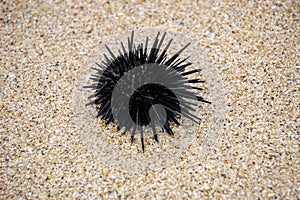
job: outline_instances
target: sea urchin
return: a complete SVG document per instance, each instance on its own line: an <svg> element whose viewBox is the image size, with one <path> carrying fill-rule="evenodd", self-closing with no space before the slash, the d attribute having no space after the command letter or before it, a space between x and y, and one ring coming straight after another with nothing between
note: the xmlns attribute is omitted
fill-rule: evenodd
<svg viewBox="0 0 300 200"><path fill-rule="evenodd" d="M199 118L191 113L194 110L191 105L195 105L190 101L190 99L207 103L211 102L204 100L202 96L197 96L193 90L202 90L202 88L189 86L193 83L201 83L205 82L198 79L188 79L187 76L201 71L198 69L186 71L184 70L193 63L187 62L189 57L182 59L178 56L190 45L190 43L185 46L175 54L168 58L167 51L171 44L172 38L167 44L164 49L161 49L166 34L165 32L159 41L159 31L153 43L152 47L148 49L148 36L145 42L137 45L133 43L134 37L134 30L128 40L128 49L126 50L124 45L121 41L121 49L118 56L114 55L107 45L105 45L111 57L104 54L105 60L100 64L96 63L99 68L92 68L98 72L90 78L94 84L84 87L94 89L94 94L89 97L95 99L86 105L96 105L98 112L97 117L101 116L101 119L106 121L106 124L114 121L117 125L118 129L124 129L124 134L129 131L131 132L131 142L133 142L136 130L139 129L143 152L144 150L144 144L143 127L148 126L152 128L154 138L157 143L158 141L156 130L156 126L158 126L170 135L174 134L170 126L171 122L180 125L179 120L181 116L186 117L191 120L198 122Z"/></svg>

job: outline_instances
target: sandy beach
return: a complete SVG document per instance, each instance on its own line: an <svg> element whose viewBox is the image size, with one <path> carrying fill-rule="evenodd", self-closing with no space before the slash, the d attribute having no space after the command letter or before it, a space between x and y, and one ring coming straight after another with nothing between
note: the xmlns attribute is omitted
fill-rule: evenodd
<svg viewBox="0 0 300 200"><path fill-rule="evenodd" d="M300 45L299 35L300 3L296 1L285 2L259 1L254 3L241 1L147 1L137 0L112 2L108 1L92 1L82 2L73 0L50 2L49 1L1 1L0 76L0 159L0 199L300 199L300 193L300 97ZM126 148L136 153L141 144L131 145L128 139L120 136L113 126L106 126L101 120L95 120L89 124L82 120L86 112L93 109L84 107L76 96L80 90L80 81L84 79L86 71L84 67L89 62L98 62L95 52L109 38L113 38L117 41L119 35L125 36L131 30L149 29L149 34L158 27L173 33L180 33L182 38L194 40L205 53L211 75L201 74L203 78L219 77L218 81L211 79L218 86L222 86L222 92L219 96L222 100L222 120L211 129L211 124L216 123L215 113L202 115L203 121L195 131L194 138L187 143L175 159L176 148L160 160L159 153L155 154L153 138L147 144L147 151L144 155L139 151L135 164L126 170L122 169L123 165L112 165L120 158L124 165L130 161ZM210 136L215 134L206 153L199 157L200 143ZM102 150L104 142L114 143L115 150ZM172 139L162 134L161 138L167 145ZM152 155L148 164L138 158ZM167 165L159 164L160 168L155 163L168 161ZM176 136L173 141L183 144ZM196 48L190 51L196 55L197 62ZM146 168L152 164L157 168ZM99 140L98 128L102 134ZM207 91L213 90L207 85ZM213 94L218 97L217 90Z"/></svg>

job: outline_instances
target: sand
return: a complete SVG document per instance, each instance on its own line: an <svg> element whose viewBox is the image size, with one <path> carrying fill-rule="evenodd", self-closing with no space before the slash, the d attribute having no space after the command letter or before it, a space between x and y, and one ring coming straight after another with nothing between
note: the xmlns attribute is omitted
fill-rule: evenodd
<svg viewBox="0 0 300 200"><path fill-rule="evenodd" d="M201 1L159 1L147 2L138 0L113 2L77 2L73 1L37 2L31 0L22 2L17 1L1 2L1 33L0 46L1 50L0 121L1 166L0 177L1 199L212 199L300 199L300 160L299 143L300 93L299 30L300 4L296 1L283 3L267 1L254 3ZM213 71L220 79L223 93L220 95L224 101L222 113L222 123L218 123L219 130L215 130L215 136L206 153L199 157L199 142L204 129L215 123L209 115L203 114L203 122L195 132L197 136L194 144L187 146L185 151L174 161L162 168L133 169L127 170L103 162L95 151L94 146L87 144L76 118L78 113L74 99L82 72L85 65L105 39L127 34L129 30L162 27L167 31L180 33L197 42L205 51ZM116 145L119 152L126 151L128 141L117 134L113 127L106 127L100 120L96 120L99 130L109 136L110 131L117 140ZM94 136L91 130L86 137ZM138 142L134 147L141 148ZM152 149L150 141L148 151ZM95 141L99 145L103 141Z"/></svg>

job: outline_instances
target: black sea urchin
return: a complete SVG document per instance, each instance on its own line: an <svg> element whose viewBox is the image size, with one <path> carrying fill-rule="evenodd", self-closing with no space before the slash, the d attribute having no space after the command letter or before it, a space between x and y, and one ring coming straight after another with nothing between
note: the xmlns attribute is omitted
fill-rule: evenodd
<svg viewBox="0 0 300 200"><path fill-rule="evenodd" d="M171 57L167 58L167 51L171 44L172 40L170 40L164 49L161 49L166 34L165 32L159 41L159 31L151 48L148 51L148 36L145 42L136 46L133 41L134 37L134 31L129 39L128 37L128 48L127 52L122 41L121 44L122 52L120 49L118 57L114 55L107 45L106 47L111 57L104 54L105 60L100 64L96 63L99 68L92 68L98 72L90 79L96 82L90 86L85 86L85 88L92 88L96 92L88 98L96 98L87 105L91 105L96 104L98 111L97 117L101 116L101 119L105 120L107 124L111 122L117 123L118 129L124 128L124 133L131 130L131 141L133 142L136 130L139 129L141 137L142 148L144 152L144 146L143 127L150 126L153 131L154 139L158 142L156 127L158 125L170 135L174 135L169 123L181 124L177 121L182 115L196 122L199 118L191 113L192 110L191 103L185 99L192 99L206 103L211 103L196 95L192 90L202 90L202 88L188 86L192 83L201 83L205 82L198 79L187 79L186 76L199 72L200 69L186 71L184 70L192 64L187 61L188 57L183 59L179 58L180 54L191 44L189 43Z"/></svg>

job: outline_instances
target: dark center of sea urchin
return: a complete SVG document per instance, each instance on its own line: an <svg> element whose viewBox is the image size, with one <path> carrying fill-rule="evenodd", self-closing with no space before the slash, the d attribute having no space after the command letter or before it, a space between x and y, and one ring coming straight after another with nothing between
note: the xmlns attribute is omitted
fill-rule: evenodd
<svg viewBox="0 0 300 200"><path fill-rule="evenodd" d="M191 44L188 44L171 57L167 59L167 51L171 44L172 40L170 40L164 49L161 49L166 34L165 32L159 41L159 31L152 46L148 52L148 36L145 42L137 45L133 44L134 32L132 31L131 38L128 38L128 52L121 41L122 52L119 49L119 56L115 56L107 45L106 47L111 57L104 54L105 60L100 64L96 63L99 68L92 68L98 72L90 78L95 82L90 86L85 86L85 88L91 88L96 91L89 98L96 98L86 105L97 105L98 112L97 117L101 116L101 119L106 121L106 124L113 122L117 123L118 129L124 128L124 133L131 131L131 141L133 142L136 130L139 129L141 137L142 148L144 152L144 146L143 127L147 126L151 126L155 140L158 142L156 130L157 125L164 130L170 135L174 135L169 123L173 123L180 125L178 121L182 115L193 121L197 121L200 119L191 113L193 109L190 104L186 99L191 99L207 103L211 103L196 95L192 90L202 90L202 88L188 86L192 83L201 83L205 82L198 79L187 79L186 76L200 71L200 69L185 71L185 69L192 64L187 61L188 57L183 59L179 58L180 54Z"/></svg>
<svg viewBox="0 0 300 200"><path fill-rule="evenodd" d="M168 117L168 121L175 122L178 126L179 124L176 118L181 116L175 113L181 113L180 104L175 94L171 90L164 86L159 84L151 83L142 86L137 89L130 98L129 107L130 115L134 122L137 123L137 118L139 118L139 124L142 126L146 126L150 125L151 119L149 110L152 106L157 104L161 105L165 108L170 108L166 110L166 117ZM167 124L165 128L169 134L173 135L172 131ZM158 112L159 115L164 113ZM153 117L152 120L155 120ZM161 121L159 119L156 120Z"/></svg>

